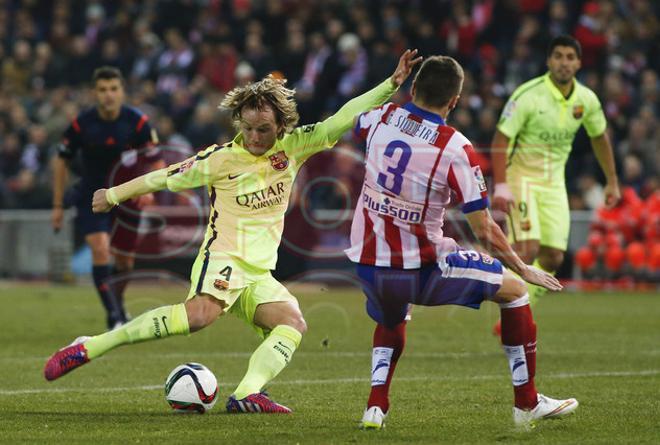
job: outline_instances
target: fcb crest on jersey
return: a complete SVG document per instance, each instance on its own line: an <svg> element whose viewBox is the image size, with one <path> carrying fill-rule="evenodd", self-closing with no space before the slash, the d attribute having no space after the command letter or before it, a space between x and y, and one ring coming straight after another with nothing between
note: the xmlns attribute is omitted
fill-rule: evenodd
<svg viewBox="0 0 660 445"><path fill-rule="evenodd" d="M214 286L217 290L222 291L229 289L229 282L225 280L220 279L216 279L215 281L214 279Z"/></svg>
<svg viewBox="0 0 660 445"><path fill-rule="evenodd" d="M573 116L575 119L579 119L583 116L584 110L584 106L580 104L576 105L574 105L573 110Z"/></svg>
<svg viewBox="0 0 660 445"><path fill-rule="evenodd" d="M194 163L194 159L189 159L181 164L177 170L173 173L183 173L191 168Z"/></svg>
<svg viewBox="0 0 660 445"><path fill-rule="evenodd" d="M271 162L271 166L276 170L284 170L288 167L289 161L284 151L280 151L268 157Z"/></svg>

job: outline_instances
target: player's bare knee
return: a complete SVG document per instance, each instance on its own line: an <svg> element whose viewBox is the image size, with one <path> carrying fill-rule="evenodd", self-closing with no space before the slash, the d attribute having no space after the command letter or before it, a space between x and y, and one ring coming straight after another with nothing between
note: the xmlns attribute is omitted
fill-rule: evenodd
<svg viewBox="0 0 660 445"><path fill-rule="evenodd" d="M302 334L304 334L307 330L307 326L306 322L303 317L301 313L296 316L290 317L286 324L292 327Z"/></svg>
<svg viewBox="0 0 660 445"><path fill-rule="evenodd" d="M92 258L93 264L108 264L110 261L110 254L108 249L103 247L99 248L92 247L91 252L92 250Z"/></svg>
<svg viewBox="0 0 660 445"><path fill-rule="evenodd" d="M525 282L509 271L505 269L502 285L492 300L498 303L510 303L522 297L527 294L527 286Z"/></svg>
<svg viewBox="0 0 660 445"><path fill-rule="evenodd" d="M511 300L517 300L517 299L522 297L528 293L528 291L527 284L522 280L516 277L515 276L513 285L514 291L514 297L516 297Z"/></svg>
<svg viewBox="0 0 660 445"><path fill-rule="evenodd" d="M190 332L195 332L213 323L223 312L223 306L222 302L208 295L198 295L194 298L185 302L185 304Z"/></svg>
<svg viewBox="0 0 660 445"><path fill-rule="evenodd" d="M302 334L306 333L307 326L302 314L298 307L293 305L286 305L284 310L282 312L277 318L280 319L275 323L278 325L286 325L291 327L295 329Z"/></svg>

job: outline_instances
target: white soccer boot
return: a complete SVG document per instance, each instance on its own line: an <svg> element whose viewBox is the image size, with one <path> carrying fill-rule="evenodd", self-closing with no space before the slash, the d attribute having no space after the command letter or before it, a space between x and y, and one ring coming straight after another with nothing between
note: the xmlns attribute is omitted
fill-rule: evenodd
<svg viewBox="0 0 660 445"><path fill-rule="evenodd" d="M365 409L362 420L360 424L360 429L380 429L384 428L384 421L387 415L387 414L383 412L381 408L377 406L376 406Z"/></svg>
<svg viewBox="0 0 660 445"><path fill-rule="evenodd" d="M513 407L513 419L515 424L526 429L533 428L536 420L541 419L546 419L565 416L575 411L579 404L577 400L573 398L562 400L558 400L550 398L539 393L537 396L538 404L531 410L525 410Z"/></svg>

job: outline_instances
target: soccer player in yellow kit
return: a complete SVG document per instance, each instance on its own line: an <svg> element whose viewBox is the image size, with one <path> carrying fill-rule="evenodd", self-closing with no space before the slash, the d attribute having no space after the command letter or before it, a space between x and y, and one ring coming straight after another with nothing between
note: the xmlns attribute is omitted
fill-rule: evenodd
<svg viewBox="0 0 660 445"><path fill-rule="evenodd" d="M620 198L620 194L611 144L606 132L607 123L598 99L594 92L575 80L575 74L580 67L581 49L579 42L569 36L558 36L550 42L547 57L548 73L524 83L512 94L503 111L491 145L495 188L492 207L508 214L507 223L510 242L524 261L550 273L555 273L563 261L568 242L570 226L570 216L564 174L565 167L575 135L580 126L584 126L599 164L606 178L605 197L607 207L613 207ZM530 300L534 301L545 289L530 284Z"/></svg>
<svg viewBox="0 0 660 445"><path fill-rule="evenodd" d="M408 77L413 67L422 60L415 51L407 50L401 57L393 75L373 89L347 103L334 115L319 123L295 128L298 118L292 90L285 88L284 82L268 77L259 82L236 88L228 93L220 106L231 110L234 123L239 132L233 140L223 145L213 145L186 160L109 189L97 190L93 198L93 212L107 212L119 203L146 193L167 189L175 192L206 185L210 196L211 212L205 238L191 272L191 287L185 303L157 308L143 314L118 329L92 337L81 337L71 345L55 353L47 362L44 373L47 380L53 380L121 345L195 332L213 323L220 315L229 312L244 320L265 339L250 358L247 372L227 402L228 412L290 413L290 409L271 400L262 390L290 361L307 328L296 299L269 272L275 267L285 214L294 179L302 164L312 155L330 147L352 126L357 115L384 103Z"/></svg>

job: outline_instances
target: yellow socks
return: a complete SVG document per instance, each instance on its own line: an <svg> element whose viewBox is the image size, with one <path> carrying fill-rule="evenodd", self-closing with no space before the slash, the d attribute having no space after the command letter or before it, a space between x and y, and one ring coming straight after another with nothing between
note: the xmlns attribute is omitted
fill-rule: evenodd
<svg viewBox="0 0 660 445"><path fill-rule="evenodd" d="M251 394L260 392L263 387L270 381L275 378L290 361L294 352L299 345L302 338L302 334L292 327L285 325L279 325L274 328L269 335L254 352L250 358L247 372L242 380L234 392L234 396L239 400L246 397Z"/></svg>
<svg viewBox="0 0 660 445"><path fill-rule="evenodd" d="M190 333L185 305L181 304L160 307L147 312L116 329L93 337L84 343L90 360L100 356L119 345L163 338L174 335L182 335Z"/></svg>

